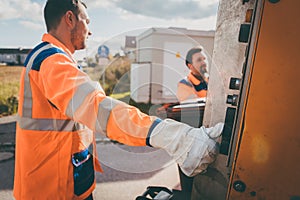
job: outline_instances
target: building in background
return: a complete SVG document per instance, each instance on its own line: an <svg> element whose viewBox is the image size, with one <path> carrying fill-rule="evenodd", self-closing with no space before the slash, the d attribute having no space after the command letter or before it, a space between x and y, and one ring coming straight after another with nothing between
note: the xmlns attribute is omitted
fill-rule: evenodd
<svg viewBox="0 0 300 200"><path fill-rule="evenodd" d="M136 40L136 36L126 36L125 39L125 46L124 51L125 53L132 62L136 62L136 49L137 45Z"/></svg>
<svg viewBox="0 0 300 200"><path fill-rule="evenodd" d="M14 48L0 48L0 63L6 64L9 65L23 65L25 61L26 57L31 50L32 49Z"/></svg>

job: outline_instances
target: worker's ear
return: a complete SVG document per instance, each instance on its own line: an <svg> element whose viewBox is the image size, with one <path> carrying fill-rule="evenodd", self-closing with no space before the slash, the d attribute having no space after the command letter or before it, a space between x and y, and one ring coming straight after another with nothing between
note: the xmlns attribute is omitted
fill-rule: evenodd
<svg viewBox="0 0 300 200"><path fill-rule="evenodd" d="M188 65L187 65L189 69L191 69L192 65L193 64L188 63Z"/></svg>
<svg viewBox="0 0 300 200"><path fill-rule="evenodd" d="M76 23L76 17L72 11L67 11L65 15L64 14L64 19L68 27L70 27L70 29L73 29L75 27Z"/></svg>

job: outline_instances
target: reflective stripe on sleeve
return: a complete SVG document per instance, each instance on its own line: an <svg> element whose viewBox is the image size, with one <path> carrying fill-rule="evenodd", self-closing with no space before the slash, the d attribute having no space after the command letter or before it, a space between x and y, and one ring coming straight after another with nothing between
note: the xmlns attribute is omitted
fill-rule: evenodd
<svg viewBox="0 0 300 200"><path fill-rule="evenodd" d="M101 101L99 105L98 110L97 118L95 128L96 132L101 132L106 134L107 130L107 126L109 118L110 115L113 108L119 104L123 103L119 101L109 97L107 97L102 101Z"/></svg>
<svg viewBox="0 0 300 200"><path fill-rule="evenodd" d="M101 88L98 82L94 81L90 81L79 85L77 88L75 93L69 103L66 110L66 115L69 117L73 118L76 111L83 103L85 99L89 94L93 92L97 89L101 89Z"/></svg>
<svg viewBox="0 0 300 200"><path fill-rule="evenodd" d="M69 117L73 119L82 118L82 116L90 117L93 113L86 113L88 112L92 112L92 110L87 108L85 111L85 106L92 106L87 104L90 103L90 98L94 98L92 93L96 91L102 90L102 89L99 83L95 81L88 81L77 86L76 90L67 107L65 114ZM98 109L96 112L97 116L95 115L96 119L93 123L92 121L87 122L90 128L100 133L106 134L108 120L112 109L117 105L123 102L119 101L106 96L103 93L104 97L103 100L99 102Z"/></svg>
<svg viewBox="0 0 300 200"><path fill-rule="evenodd" d="M77 127L75 122L71 120L53 119L35 119L23 117L18 116L18 123L21 129L27 130L46 131L62 131L71 132L76 130L77 128L75 127Z"/></svg>

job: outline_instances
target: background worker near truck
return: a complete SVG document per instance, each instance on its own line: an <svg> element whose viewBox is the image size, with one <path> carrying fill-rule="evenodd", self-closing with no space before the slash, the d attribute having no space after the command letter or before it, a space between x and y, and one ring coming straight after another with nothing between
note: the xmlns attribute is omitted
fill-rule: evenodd
<svg viewBox="0 0 300 200"><path fill-rule="evenodd" d="M177 97L180 102L185 101L183 100L191 99L202 98L207 96L208 72L208 65L206 56L203 51L203 47L196 47L189 50L186 56L185 62L190 71L188 75L178 83L177 93Z"/></svg>
<svg viewBox="0 0 300 200"><path fill-rule="evenodd" d="M177 89L177 97L179 102L183 102L187 100L194 100L196 103L198 98L206 98L207 94L208 80L208 64L207 59L202 47L198 46L190 49L187 53L185 58L185 62L186 66L189 70L189 74L185 77L179 81ZM185 175L179 167L178 168L180 177L181 189L185 195L187 200L190 200L193 186L193 181L194 177L189 177ZM194 116L197 117L197 114Z"/></svg>

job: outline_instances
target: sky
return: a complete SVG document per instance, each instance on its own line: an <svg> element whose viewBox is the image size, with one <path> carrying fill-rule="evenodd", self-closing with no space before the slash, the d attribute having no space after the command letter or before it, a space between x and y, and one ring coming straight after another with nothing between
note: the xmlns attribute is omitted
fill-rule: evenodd
<svg viewBox="0 0 300 200"><path fill-rule="evenodd" d="M151 27L177 27L198 30L214 30L216 25L217 11L219 0L150 0L84 0L88 8L88 13L91 20L89 27L93 35L88 39L88 49L77 53L77 55L83 54L90 55L97 51L97 47L104 44L115 50L124 44L124 39L126 35L131 36L137 35ZM39 43L43 34L46 30L43 19L43 10L46 0L2 0L0 10L0 48L30 48Z"/></svg>

